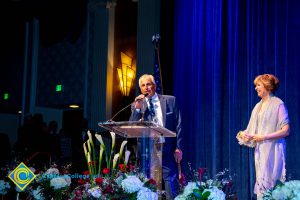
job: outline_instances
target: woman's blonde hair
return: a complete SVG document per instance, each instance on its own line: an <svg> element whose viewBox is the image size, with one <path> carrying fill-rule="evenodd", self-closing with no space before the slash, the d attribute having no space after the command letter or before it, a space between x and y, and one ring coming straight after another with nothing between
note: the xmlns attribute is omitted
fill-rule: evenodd
<svg viewBox="0 0 300 200"><path fill-rule="evenodd" d="M266 89L267 90L273 93L278 89L279 85L279 79L275 76L271 74L262 74L264 75L259 75L255 78L254 83L255 86L257 86L258 82L261 82Z"/></svg>

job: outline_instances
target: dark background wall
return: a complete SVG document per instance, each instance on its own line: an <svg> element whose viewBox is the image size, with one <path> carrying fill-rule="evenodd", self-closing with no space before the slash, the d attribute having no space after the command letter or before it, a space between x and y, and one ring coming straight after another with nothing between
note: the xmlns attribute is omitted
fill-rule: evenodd
<svg viewBox="0 0 300 200"><path fill-rule="evenodd" d="M30 1L22 0L20 1L7 1L3 2L1 16L1 23L3 28L1 39L3 42L1 46L1 52L5 52L1 56L0 66L3 71L1 74L1 99L3 92L9 92L11 96L8 102L5 104L1 101L2 112L16 113L21 107L23 79L24 73L28 73L27 83L30 83L30 67L32 63L32 50L32 41L38 39L30 34L33 28L33 24L35 19L39 21L38 69L37 76L38 82L36 94L37 94L36 103L40 106L44 106L55 107L73 102L82 103L83 96L82 87L84 78L82 73L84 65L85 40L84 29L86 19L87 1ZM64 83L66 87L63 95L55 93L55 84ZM24 65L28 66L27 71L25 72Z"/></svg>

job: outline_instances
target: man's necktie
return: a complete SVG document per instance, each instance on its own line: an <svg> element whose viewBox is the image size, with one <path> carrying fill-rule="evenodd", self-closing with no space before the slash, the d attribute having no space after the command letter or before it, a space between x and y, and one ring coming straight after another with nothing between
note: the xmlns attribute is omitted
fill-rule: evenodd
<svg viewBox="0 0 300 200"><path fill-rule="evenodd" d="M153 103L151 97L149 100L149 110L152 117L155 116L155 111Z"/></svg>

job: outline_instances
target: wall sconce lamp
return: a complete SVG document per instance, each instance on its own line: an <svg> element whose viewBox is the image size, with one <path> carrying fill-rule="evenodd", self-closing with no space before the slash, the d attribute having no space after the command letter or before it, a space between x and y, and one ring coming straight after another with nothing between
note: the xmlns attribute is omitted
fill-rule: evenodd
<svg viewBox="0 0 300 200"><path fill-rule="evenodd" d="M136 72L134 68L134 66L132 66L132 58L125 54L126 53L121 52L121 63L122 63L121 67L117 67L117 70L120 83L120 88L122 92L123 96L129 96L131 89L133 85L133 82L135 78Z"/></svg>

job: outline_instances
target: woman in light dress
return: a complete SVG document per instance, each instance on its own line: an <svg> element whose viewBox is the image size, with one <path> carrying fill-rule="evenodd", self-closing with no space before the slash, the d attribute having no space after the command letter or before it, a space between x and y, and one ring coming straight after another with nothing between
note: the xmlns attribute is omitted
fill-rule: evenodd
<svg viewBox="0 0 300 200"><path fill-rule="evenodd" d="M274 95L274 92L278 89L279 81L277 77L271 74L264 74L256 77L254 81L255 89L258 95L261 99L256 105L252 111L249 123L246 130L240 132L237 137L241 145L245 145L251 147L255 147L255 159L256 181L254 191L257 195L257 199L261 199L263 194L266 190L271 188L276 184L277 180L284 181L286 176L285 159L285 137L289 135L290 126L287 108L282 100Z"/></svg>

